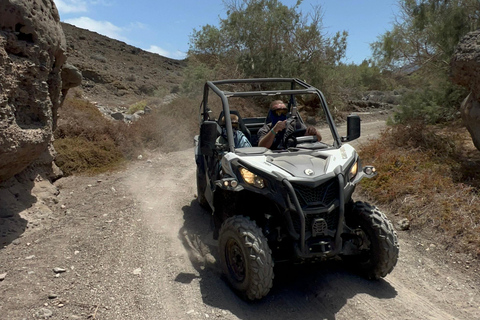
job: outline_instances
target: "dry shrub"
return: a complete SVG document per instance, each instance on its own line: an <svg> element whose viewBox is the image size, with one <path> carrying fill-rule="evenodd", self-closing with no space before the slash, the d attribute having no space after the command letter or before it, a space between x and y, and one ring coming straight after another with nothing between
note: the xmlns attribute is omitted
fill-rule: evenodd
<svg viewBox="0 0 480 320"><path fill-rule="evenodd" d="M184 149L193 146L193 136L198 133L198 102L185 98L179 98L166 105L153 106L153 111L136 122L131 124L113 120L106 117L92 104L77 97L68 96L59 113L58 125L55 134L55 140L54 144L58 154L56 161L65 174L97 172L116 168L122 161L136 158L145 148L167 152Z"/></svg>
<svg viewBox="0 0 480 320"><path fill-rule="evenodd" d="M363 146L360 151L363 162L374 164L379 173L376 178L363 180L360 188L378 203L391 207L392 213L402 218L407 218L411 221L412 227L429 233L433 231L448 245L465 250L475 255L480 255L480 204L478 182L480 178L480 170L472 171L464 164L475 162L477 169L480 164L480 154L474 159L465 159L465 130L451 127L447 128L413 126L395 126L383 132L381 138Z"/></svg>
<svg viewBox="0 0 480 320"><path fill-rule="evenodd" d="M59 139L54 142L55 148L59 154L56 158L56 164L61 168L65 175L70 175L78 172L93 174L117 168L123 163L123 156L112 140L96 141L90 141L81 137L74 138Z"/></svg>
<svg viewBox="0 0 480 320"><path fill-rule="evenodd" d="M127 125L123 123L107 119L96 107L87 101L69 95L59 112L59 117L56 130L54 135L55 137L54 145L58 154L56 158L56 163L67 176L74 173L93 173L110 170L115 168L127 158L132 157L135 149L135 144L127 135Z"/></svg>

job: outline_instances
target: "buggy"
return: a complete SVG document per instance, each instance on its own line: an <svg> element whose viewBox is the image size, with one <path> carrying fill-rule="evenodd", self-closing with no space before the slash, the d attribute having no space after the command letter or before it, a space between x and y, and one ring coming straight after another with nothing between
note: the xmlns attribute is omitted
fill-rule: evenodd
<svg viewBox="0 0 480 320"><path fill-rule="evenodd" d="M268 78L264 79L243 79L212 81L206 82L199 114L200 132L194 139L195 149L197 197L201 206L211 211L214 228L213 237L218 240L220 264L229 284L239 295L248 300L260 299L267 295L273 284L274 264L287 261L294 262L322 261L341 258L369 279L380 279L392 271L397 262L399 250L397 235L389 219L377 208L365 202L355 201L351 198L356 186L362 178L371 178L377 174L374 166L363 166L355 149L348 142L360 137L360 119L358 115L347 116L347 135L342 138L339 134L323 94L320 90L299 79L291 78ZM242 113L251 113L247 107L234 108L238 106L265 105L267 100L281 99L287 103L290 118L304 125L299 109L316 110L322 137L321 142L314 136L304 136L305 129L298 129L285 138L285 150L271 150L258 146L258 130L270 120L263 116L242 117ZM238 127L249 140L253 147L235 149L231 119L227 115L232 113L238 116ZM219 143L218 136L225 134L224 143Z"/></svg>

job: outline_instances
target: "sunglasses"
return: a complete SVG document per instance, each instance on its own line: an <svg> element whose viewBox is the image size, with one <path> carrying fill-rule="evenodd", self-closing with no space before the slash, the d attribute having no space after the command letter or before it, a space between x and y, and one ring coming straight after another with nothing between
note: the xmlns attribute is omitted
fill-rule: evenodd
<svg viewBox="0 0 480 320"><path fill-rule="evenodd" d="M282 109L278 109L272 111L278 116L285 115L288 113L288 109L284 108Z"/></svg>

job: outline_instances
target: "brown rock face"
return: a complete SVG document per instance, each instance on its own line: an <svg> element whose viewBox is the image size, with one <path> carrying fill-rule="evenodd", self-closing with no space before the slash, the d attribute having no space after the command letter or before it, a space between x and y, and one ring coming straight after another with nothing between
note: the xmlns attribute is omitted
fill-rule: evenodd
<svg viewBox="0 0 480 320"><path fill-rule="evenodd" d="M458 84L469 88L471 92L461 105L461 113L463 121L472 137L475 147L480 151L480 29L467 34L460 42L457 47L451 62L452 80Z"/></svg>
<svg viewBox="0 0 480 320"><path fill-rule="evenodd" d="M62 86L61 71L66 59L65 53L66 47L65 39L57 10L52 0L26 0L22 1L6 0L0 0L0 182L4 181L23 171L27 166L44 165L51 166L53 148L49 147L52 137L52 131L55 125L55 117L62 100L61 95Z"/></svg>

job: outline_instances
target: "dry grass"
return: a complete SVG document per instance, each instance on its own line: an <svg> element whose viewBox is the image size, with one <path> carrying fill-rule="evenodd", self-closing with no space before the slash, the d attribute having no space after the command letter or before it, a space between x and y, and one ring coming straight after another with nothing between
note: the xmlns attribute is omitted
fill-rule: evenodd
<svg viewBox="0 0 480 320"><path fill-rule="evenodd" d="M362 189L378 203L390 207L393 214L411 221L412 228L429 233L433 232L447 245L480 257L480 152L474 148L465 129L455 125L447 128L423 127L419 123L408 126L397 126L387 129L380 138L362 147L360 153L365 163L373 163L380 174L375 179L367 179L362 182Z"/></svg>
<svg viewBox="0 0 480 320"><path fill-rule="evenodd" d="M73 95L68 97L59 112L58 126L55 132L55 138L54 145L58 154L56 158L56 163L66 175L82 173L87 174L94 174L119 168L127 160L134 159L146 149L168 152L183 149L193 146L193 136L198 130L197 108L195 102L185 98L180 98L169 104L156 106L151 114L145 116L135 123L130 124L106 118L94 105Z"/></svg>

